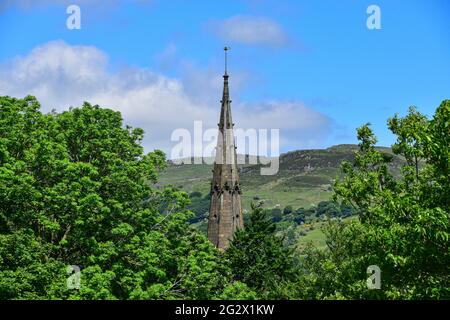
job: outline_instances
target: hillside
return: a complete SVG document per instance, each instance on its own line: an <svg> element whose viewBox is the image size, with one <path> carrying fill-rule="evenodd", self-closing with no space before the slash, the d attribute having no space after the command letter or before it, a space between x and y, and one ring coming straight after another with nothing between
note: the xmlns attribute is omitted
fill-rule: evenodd
<svg viewBox="0 0 450 320"><path fill-rule="evenodd" d="M306 208L325 200L329 200L332 193L332 185L335 178L339 174L340 163L345 160L353 161L357 145L338 145L326 149L306 150L293 151L280 156L280 165L279 172L272 176L260 176L260 165L244 165L240 167L240 174L243 192L242 199L244 210L248 210L252 201L263 201L266 208L292 206L296 208L302 207ZM196 195L205 197L209 193L212 165L202 164L188 164L176 165L170 162L168 167L160 176L160 184L177 186L190 193L195 192ZM392 168L394 172L398 172L402 160L398 156L393 155L390 148L382 147L378 148L384 153L393 156Z"/></svg>
<svg viewBox="0 0 450 320"><path fill-rule="evenodd" d="M334 180L340 173L340 164L344 161L353 162L358 145L339 145L324 149L292 151L281 155L278 174L271 176L260 176L260 165L243 165L239 167L243 192L242 197L244 220L252 202L258 203L263 202L263 207L267 209L267 213L277 225L278 232L282 234L289 245L297 244L299 248L303 248L307 243L311 243L318 248L325 248L325 236L322 230L323 222L326 215L342 218L346 220L353 219L354 210L348 207L336 205L330 202ZM160 176L160 185L173 185L190 193L191 203L190 208L196 215L191 221L196 228L206 233L209 207L209 191L212 174L212 165L204 164L187 164L177 165L169 161L168 167ZM394 175L398 174L403 160L392 153L391 148L379 147L378 149L386 155L392 157L391 169Z"/></svg>

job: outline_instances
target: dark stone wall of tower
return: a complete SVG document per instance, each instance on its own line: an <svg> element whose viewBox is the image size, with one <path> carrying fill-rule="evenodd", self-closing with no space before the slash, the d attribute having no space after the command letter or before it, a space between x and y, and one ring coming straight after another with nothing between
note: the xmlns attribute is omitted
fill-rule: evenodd
<svg viewBox="0 0 450 320"><path fill-rule="evenodd" d="M226 249L232 239L235 232L238 228L243 228L243 218L241 206L241 191L239 183L235 178L237 174L231 171L238 169L236 168L231 169L229 165L225 165L227 168L225 174L222 165L215 165L214 174L213 182L211 190L211 199L210 212L208 226L208 237L213 244L220 249ZM215 183L214 180L220 180L224 183Z"/></svg>
<svg viewBox="0 0 450 320"><path fill-rule="evenodd" d="M231 112L231 101L229 97L228 79L228 75L224 74L224 86L219 124L218 123L219 130L213 174L211 185L211 200L208 227L208 238L215 246L222 250L227 248L234 235L235 231L239 228L243 228L243 218L241 206L241 189L237 164L237 160L236 149L234 140L233 127Z"/></svg>

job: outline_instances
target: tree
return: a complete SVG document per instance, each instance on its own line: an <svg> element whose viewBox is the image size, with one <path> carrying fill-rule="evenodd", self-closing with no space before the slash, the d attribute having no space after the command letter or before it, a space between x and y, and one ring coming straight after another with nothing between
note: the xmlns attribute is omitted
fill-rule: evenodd
<svg viewBox="0 0 450 320"><path fill-rule="evenodd" d="M339 208L341 213L342 217L347 217L356 214L356 212L354 208L350 205L342 203L341 203Z"/></svg>
<svg viewBox="0 0 450 320"><path fill-rule="evenodd" d="M330 201L322 201L318 203L316 215L318 217L322 215L326 215L331 217L335 217L341 214L338 206L334 202Z"/></svg>
<svg viewBox="0 0 450 320"><path fill-rule="evenodd" d="M194 213L194 216L188 220L191 223L197 223L202 221L206 219L210 208L210 194L205 194L203 197L202 193L197 191L198 192L192 192L189 197L190 199L190 204L186 207Z"/></svg>
<svg viewBox="0 0 450 320"><path fill-rule="evenodd" d="M195 192L191 192L189 195L189 196L191 199L196 198L200 198L202 197L202 193L198 191L193 191Z"/></svg>
<svg viewBox="0 0 450 320"><path fill-rule="evenodd" d="M112 299L207 298L219 294L225 285L227 270L223 270L220 255L205 237L189 227L187 220L193 214L185 208L189 202L187 194L173 188L155 189L159 170L165 169L165 155L160 150L145 154L141 145L144 133L142 129L124 126L120 113L88 104L62 113L41 114L38 100L30 96L22 99L0 96L0 299L51 299ZM70 290L66 285L66 268L69 264L81 267L81 285L79 290Z"/></svg>
<svg viewBox="0 0 450 320"><path fill-rule="evenodd" d="M408 115L402 119L397 114L388 120L388 127L393 133L397 135L397 142L392 147L393 152L404 156L408 165L408 167L403 168L409 170L413 169L414 174L413 176L415 180L419 180L419 168L420 162L424 155L424 131L427 130L428 122L425 116L419 113L415 107L410 107Z"/></svg>
<svg viewBox="0 0 450 320"><path fill-rule="evenodd" d="M272 221L275 222L280 222L282 219L283 218L282 211L280 208L275 208L271 210Z"/></svg>
<svg viewBox="0 0 450 320"><path fill-rule="evenodd" d="M354 207L359 214L360 220L349 223L337 222L330 223L326 230L328 251L322 252L309 252L303 266L309 271L304 278L307 287L319 289L309 291L317 298L359 298L446 299L450 298L450 252L448 247L450 236L450 207L449 203L450 185L449 167L450 131L450 101L446 100L439 106L432 120L428 120L411 108L406 118L394 118L389 121L389 126L398 139L392 150L407 159L399 179L394 179L388 168L389 158L375 148L376 139L368 124L358 129L359 149L354 163L343 163L342 168L344 175L343 179L337 179L334 187L335 193L334 198ZM365 270L370 265L378 265L382 273L382 290L368 290L365 285L367 277ZM326 272L333 274L333 278L326 277Z"/></svg>
<svg viewBox="0 0 450 320"><path fill-rule="evenodd" d="M243 282L250 288L256 291L259 297L266 298L279 298L276 294L276 288L282 283L291 280L294 276L294 262L292 249L286 247L283 243L283 238L276 236L276 224L267 217L265 211L259 207L252 207L252 211L250 214L250 222L246 225L244 230L238 230L235 234L234 238L224 256L229 260L233 280Z"/></svg>
<svg viewBox="0 0 450 320"><path fill-rule="evenodd" d="M286 206L283 211L283 214L286 215L287 215L293 212L293 207L289 205L290 206Z"/></svg>

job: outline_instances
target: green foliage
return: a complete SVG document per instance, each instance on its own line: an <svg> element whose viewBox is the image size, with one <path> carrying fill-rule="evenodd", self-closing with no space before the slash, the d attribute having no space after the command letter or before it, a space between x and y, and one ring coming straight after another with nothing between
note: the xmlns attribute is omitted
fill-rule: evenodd
<svg viewBox="0 0 450 320"><path fill-rule="evenodd" d="M187 219L193 215L185 206L190 202L187 194L172 188L157 189L153 186L166 163L164 154L158 150L144 155L142 146L143 130L123 125L120 113L87 104L59 114L43 114L39 111L40 105L35 98L16 99L8 97L0 97L0 298L9 299L139 299L180 298L203 299L219 294L225 285L226 272L222 272L219 254L206 238L190 228ZM81 285L79 290L67 289L67 265L76 265L81 267Z"/></svg>
<svg viewBox="0 0 450 320"><path fill-rule="evenodd" d="M160 150L145 154L141 145L144 131L124 125L120 113L88 104L62 113L41 114L38 100L32 97L21 99L0 96L0 299L361 299L450 299L450 100L443 101L431 121L412 108L406 117L395 116L388 121L389 128L398 137L392 152L375 147L376 139L368 124L358 129L359 151L342 163L342 174L335 180L333 201L314 201L318 205L294 210L290 204L284 208L264 209L254 206L250 215L245 215L245 229L237 231L229 249L220 253L203 234L190 226L190 222L204 222L209 206L209 196L198 191L188 194L172 187L156 187L159 175L166 165L165 155ZM299 158L294 153L285 155L283 166L285 183L302 184L304 179L323 184L330 181L319 176L293 175L295 167L305 168L304 160L318 168L324 162L311 153ZM376 264L381 268L382 290L368 290L366 268ZM81 267L81 284L79 290L67 287L68 265ZM307 230L307 236L319 237L323 246L323 231L327 249L319 249L299 242ZM339 219L356 214L360 219ZM297 242L301 248L293 255ZM257 180L249 167L247 173ZM336 160L331 153L325 159Z"/></svg>
<svg viewBox="0 0 450 320"><path fill-rule="evenodd" d="M335 203L331 201L321 201L317 206L316 216L318 217L324 215L330 217L336 217L341 216L341 212L339 206Z"/></svg>
<svg viewBox="0 0 450 320"><path fill-rule="evenodd" d="M242 282L252 289L258 292L259 297L266 298L277 298L276 287L281 283L291 280L294 275L294 266L293 251L285 246L282 239L276 235L276 226L274 222L266 216L266 212L262 209L258 207L254 207L250 215L250 222L246 225L244 230L238 230L235 234L234 238L225 254L230 264L233 280Z"/></svg>
<svg viewBox="0 0 450 320"><path fill-rule="evenodd" d="M286 206L283 210L283 214L287 215L288 214L292 213L293 211L293 207L291 206Z"/></svg>
<svg viewBox="0 0 450 320"><path fill-rule="evenodd" d="M281 209L279 208L275 208L271 210L270 211L270 215L273 222L280 222L283 218L283 213Z"/></svg>
<svg viewBox="0 0 450 320"><path fill-rule="evenodd" d="M191 223L196 223L200 222L205 221L208 215L208 213L210 209L210 194L207 194L203 196L201 192L195 191L197 192L192 192L189 196L190 200L191 200L189 205L186 207L196 215L189 219L190 224Z"/></svg>
<svg viewBox="0 0 450 320"><path fill-rule="evenodd" d="M253 290L250 289L246 284L239 281L235 281L225 287L223 292L217 297L217 299L224 300L256 300L257 298L257 293Z"/></svg>
<svg viewBox="0 0 450 320"><path fill-rule="evenodd" d="M344 204L350 204L358 210L360 221L347 224L340 222L331 222L326 230L328 251L309 250L303 262L308 272L304 279L307 288L321 288L317 290L307 290L311 298L343 298L446 299L450 298L450 253L449 249L450 229L450 177L449 173L450 127L450 100L442 103L432 120L428 120L413 108L405 118L395 117L389 120L389 127L398 138L392 150L406 159L401 178L396 180L388 169L388 164L391 158L384 155L375 148L376 139L368 124L358 129L358 138L360 142L360 149L353 164L346 162L341 166L345 177L337 180L334 186L336 200L340 200ZM378 265L382 273L382 290L369 290L365 287L366 269L370 265Z"/></svg>

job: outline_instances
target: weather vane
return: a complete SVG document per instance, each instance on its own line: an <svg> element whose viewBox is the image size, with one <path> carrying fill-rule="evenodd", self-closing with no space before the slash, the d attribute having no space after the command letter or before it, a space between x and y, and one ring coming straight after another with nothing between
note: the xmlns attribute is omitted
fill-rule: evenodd
<svg viewBox="0 0 450 320"><path fill-rule="evenodd" d="M224 48L225 54L225 75L227 75L227 53L231 48L229 46L225 46Z"/></svg>

